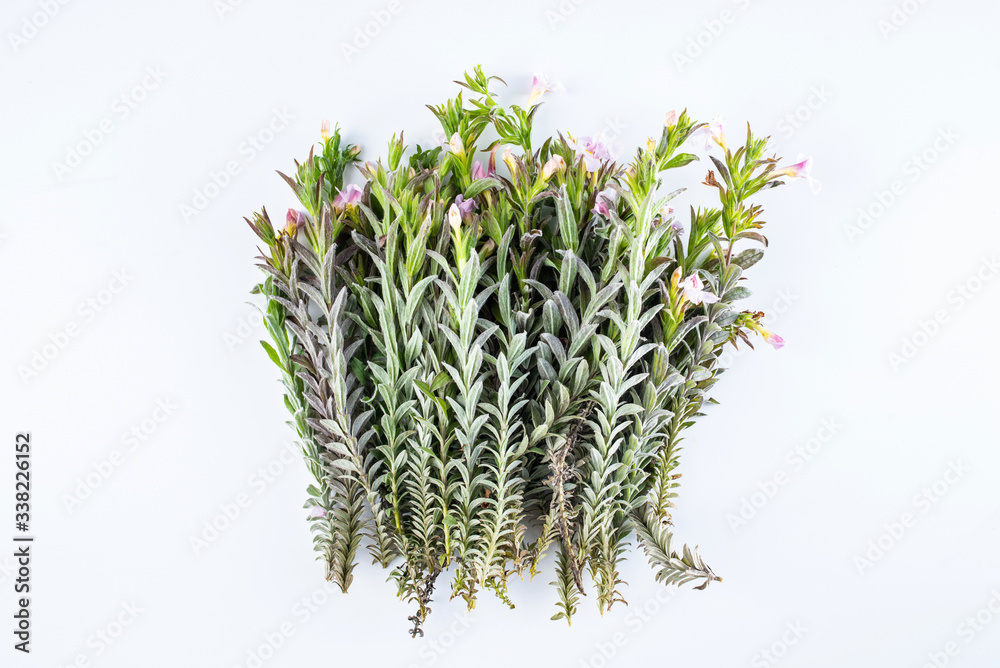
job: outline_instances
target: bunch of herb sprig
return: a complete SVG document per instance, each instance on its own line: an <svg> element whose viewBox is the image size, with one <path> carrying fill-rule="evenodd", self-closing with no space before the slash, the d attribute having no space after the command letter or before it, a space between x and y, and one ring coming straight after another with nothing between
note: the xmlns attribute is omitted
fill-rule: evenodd
<svg viewBox="0 0 1000 668"><path fill-rule="evenodd" d="M434 591L450 578L451 597L461 596L471 609L484 589L511 606L507 584L511 574L535 576L547 552L555 551L556 618L570 621L583 595L591 595L602 611L623 600L619 568L633 535L665 585L719 580L695 551L674 541L671 519L682 435L698 416L717 377L722 346L759 334L778 348L782 339L760 325L762 314L734 306L749 295L743 274L763 256L761 207L749 201L760 191L808 174L809 160L782 169L748 128L743 146L730 146L720 123L698 124L685 113L668 113L659 138L650 138L626 165L615 163L602 140L563 134L533 145L532 122L548 85L536 76L527 106L500 106L493 88L504 82L477 69L465 76L460 95L432 109L448 142L408 152L401 135L390 140L385 161L360 163L360 150L324 126L321 145L286 179L301 203L277 230L265 209L247 220L262 242L264 322L271 340L261 344L282 373L286 404L313 477L306 506L327 578L347 591L363 544L378 565L390 569L400 597L415 604L412 634L420 634ZM722 151L702 183L717 192L720 206L675 213L668 203L679 192L659 193L663 173L698 160L683 150L694 134ZM345 185L345 174L356 167L365 185Z"/></svg>

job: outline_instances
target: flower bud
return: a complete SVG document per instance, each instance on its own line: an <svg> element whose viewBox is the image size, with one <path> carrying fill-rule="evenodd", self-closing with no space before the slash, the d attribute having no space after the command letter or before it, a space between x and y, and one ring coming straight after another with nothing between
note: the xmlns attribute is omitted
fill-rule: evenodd
<svg viewBox="0 0 1000 668"><path fill-rule="evenodd" d="M677 266L671 276L671 286L676 289L679 285L683 275L682 270L680 266Z"/></svg>
<svg viewBox="0 0 1000 668"><path fill-rule="evenodd" d="M596 195L595 204L591 211L608 219L611 217L611 209L614 205L614 201L617 193L611 188L607 188Z"/></svg>
<svg viewBox="0 0 1000 668"><path fill-rule="evenodd" d="M516 173L517 167L516 157L513 152L509 146L507 146L502 154L502 160L506 163L512 174Z"/></svg>
<svg viewBox="0 0 1000 668"><path fill-rule="evenodd" d="M304 225L307 219L304 213L291 208L288 208L286 215L286 224L282 232L289 237L294 237L300 225Z"/></svg>
<svg viewBox="0 0 1000 668"><path fill-rule="evenodd" d="M487 176L491 176L495 174L496 170L495 155L500 145L499 143L496 143L490 153L490 155L487 163L486 172Z"/></svg>
<svg viewBox="0 0 1000 668"><path fill-rule="evenodd" d="M665 118L665 124L666 128L671 129L675 127L677 123L678 117L676 110L672 110L667 112Z"/></svg>
<svg viewBox="0 0 1000 668"><path fill-rule="evenodd" d="M462 221L462 215L458 205L453 203L449 209L448 215L449 225L456 234L460 232Z"/></svg>
<svg viewBox="0 0 1000 668"><path fill-rule="evenodd" d="M458 194L456 198L453 206L457 206L458 210L461 215L463 221L467 222L471 220L473 216L473 211L478 207L474 199L466 200L462 194Z"/></svg>
<svg viewBox="0 0 1000 668"><path fill-rule="evenodd" d="M565 170L566 166L564 159L560 155L555 155L548 160L543 166L541 175L543 180L548 181L556 171L561 172Z"/></svg>

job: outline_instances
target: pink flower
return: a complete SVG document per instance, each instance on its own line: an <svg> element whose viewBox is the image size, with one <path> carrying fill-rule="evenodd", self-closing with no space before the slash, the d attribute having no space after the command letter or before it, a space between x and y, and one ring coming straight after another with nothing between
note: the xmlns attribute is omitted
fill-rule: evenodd
<svg viewBox="0 0 1000 668"><path fill-rule="evenodd" d="M537 102L542 97L544 93L550 90L548 81L541 73L534 74L530 93L527 105L529 108Z"/></svg>
<svg viewBox="0 0 1000 668"><path fill-rule="evenodd" d="M309 519L316 519L325 518L327 514L326 510L319 506L314 506L310 511L308 515Z"/></svg>
<svg viewBox="0 0 1000 668"><path fill-rule="evenodd" d="M321 137L325 142L329 137L330 124L329 121L324 119L321 123Z"/></svg>
<svg viewBox="0 0 1000 668"><path fill-rule="evenodd" d="M782 348L785 344L784 338L768 330L755 321L751 320L746 324L752 329L758 332L763 337L765 341L776 349Z"/></svg>
<svg viewBox="0 0 1000 668"><path fill-rule="evenodd" d="M683 298L697 305L715 303L719 301L719 297L702 289L705 287L697 273L694 273L679 283L683 293Z"/></svg>
<svg viewBox="0 0 1000 668"><path fill-rule="evenodd" d="M792 165L775 170L774 176L787 176L791 178L805 178L811 180L811 173L813 162L811 156L806 158Z"/></svg>
<svg viewBox="0 0 1000 668"><path fill-rule="evenodd" d="M821 185L819 181L811 176L813 161L811 157L806 157L802 154L799 154L797 163L781 168L776 169L772 174L771 178L778 178L786 176L793 179L798 179L802 178L806 179L812 192L817 195L821 190Z"/></svg>
<svg viewBox="0 0 1000 668"><path fill-rule="evenodd" d="M354 206L360 201L363 191L360 187L354 184L349 184L342 189L338 194L333 203L334 210L342 210L346 207L350 206Z"/></svg>
<svg viewBox="0 0 1000 668"><path fill-rule="evenodd" d="M785 345L785 341L781 336L767 330L764 335L765 341L771 345L776 349L780 349Z"/></svg>
<svg viewBox="0 0 1000 668"><path fill-rule="evenodd" d="M720 115L716 115L708 125L703 127L698 132L705 137L705 151L710 150L713 142L721 147L725 150L727 148L724 133L724 118Z"/></svg>
<svg viewBox="0 0 1000 668"><path fill-rule="evenodd" d="M476 160L473 165L471 175L473 181L477 180L482 179L487 177L486 171L484 170L482 162L478 160Z"/></svg>
<svg viewBox="0 0 1000 668"><path fill-rule="evenodd" d="M672 129L677 124L678 116L676 110L672 110L666 113L665 120L665 125L668 129Z"/></svg>
<svg viewBox="0 0 1000 668"><path fill-rule="evenodd" d="M614 204L616 192L610 188L602 191L597 194L595 205L592 210L593 213L600 215L606 218L610 219L610 206Z"/></svg>
<svg viewBox="0 0 1000 668"><path fill-rule="evenodd" d="M580 137L578 141L570 137L569 145L576 151L576 155L579 160L582 156L587 172L595 172L601 169L605 161L609 161L611 156L607 146L603 140L586 137Z"/></svg>

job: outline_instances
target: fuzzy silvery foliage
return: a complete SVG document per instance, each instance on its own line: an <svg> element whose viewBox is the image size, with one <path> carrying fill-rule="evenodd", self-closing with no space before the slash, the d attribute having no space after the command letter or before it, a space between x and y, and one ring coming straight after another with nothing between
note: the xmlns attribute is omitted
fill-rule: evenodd
<svg viewBox="0 0 1000 668"><path fill-rule="evenodd" d="M360 150L324 128L322 142L287 180L301 203L278 230L264 209L247 221L263 243L260 263L267 353L281 371L287 408L314 481L306 503L317 549L329 579L347 591L362 548L391 573L400 597L415 604L412 634L420 634L434 591L450 578L450 591L473 607L484 588L512 607L507 584L511 574L536 576L547 553L554 551L557 618L570 621L583 595L592 595L602 611L624 600L619 568L634 539L664 584L698 582L701 589L719 578L696 551L674 540L672 522L683 431L697 419L719 374L721 349L758 333L778 347L782 340L759 325L762 314L735 306L750 295L743 274L763 256L761 207L750 202L754 194L805 174L807 163L780 168L748 128L744 145L730 147L720 125L694 122L686 113L669 113L658 138L651 138L626 165L615 163L600 140L559 134L533 147L532 124L545 83L536 78L527 106L500 106L493 88L504 82L477 69L465 76L459 96L432 109L448 142L430 149L407 150L401 135L390 140L385 161L360 163ZM702 184L720 204L676 215L668 202L681 191L661 192L665 171L683 168L699 158L683 149L695 136L721 147ZM356 170L364 185L345 185L347 170Z"/></svg>

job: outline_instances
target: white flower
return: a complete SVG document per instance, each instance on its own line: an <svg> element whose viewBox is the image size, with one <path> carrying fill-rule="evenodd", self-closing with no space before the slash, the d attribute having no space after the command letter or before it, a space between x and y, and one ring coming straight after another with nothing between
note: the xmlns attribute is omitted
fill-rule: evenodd
<svg viewBox="0 0 1000 668"><path fill-rule="evenodd" d="M699 276L695 273L680 282L680 286L683 291L683 298L697 305L704 303L709 304L719 302L719 297L702 289L705 287Z"/></svg>

